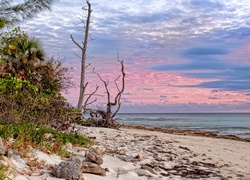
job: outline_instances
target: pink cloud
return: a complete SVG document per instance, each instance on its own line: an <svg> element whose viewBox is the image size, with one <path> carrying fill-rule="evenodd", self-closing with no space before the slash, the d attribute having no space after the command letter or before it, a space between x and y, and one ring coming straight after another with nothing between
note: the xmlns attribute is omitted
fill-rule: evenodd
<svg viewBox="0 0 250 180"><path fill-rule="evenodd" d="M236 107L240 102L245 103L249 102L245 93L231 91L208 89L210 88L205 88L191 87L199 84L211 81L211 79L201 79L183 76L177 73L172 72L156 71L143 69L148 66L153 62L143 63L128 63L127 65L125 60L126 83L123 98L123 105L126 110L130 106L136 108L138 105L138 112L141 106L150 107L157 105L178 107L181 106L185 107L188 105L189 108L193 106L197 111L199 106L205 107L206 104L209 107L222 104L227 104L231 106L235 105ZM100 61L94 60L92 63L93 67L95 64L96 70L105 80L109 81L111 95L116 95L117 91L113 80L120 75L120 66L114 57L113 62L109 63L111 61ZM98 104L106 104L105 91L104 86L97 76L92 73L90 68L88 69L86 79L89 83L87 93L91 93L95 89L96 85L100 86L98 93ZM69 102L75 105L77 104L79 93L79 72L74 72L74 79L77 86L71 90L69 94L65 95Z"/></svg>

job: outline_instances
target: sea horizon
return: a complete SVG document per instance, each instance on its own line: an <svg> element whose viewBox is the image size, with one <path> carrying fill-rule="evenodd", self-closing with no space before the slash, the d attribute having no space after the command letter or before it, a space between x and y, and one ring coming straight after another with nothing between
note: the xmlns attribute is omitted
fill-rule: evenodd
<svg viewBox="0 0 250 180"><path fill-rule="evenodd" d="M123 112L119 113L119 112L116 114L250 114L250 112Z"/></svg>
<svg viewBox="0 0 250 180"><path fill-rule="evenodd" d="M204 113L198 112L200 113L122 113L118 113L115 119L118 123L130 125L135 125L147 127L157 127L173 129L190 130L194 130L212 132L219 134L228 135L228 134L235 135L241 137L250 137L250 113L238 113L240 112L235 113L229 112L231 113Z"/></svg>

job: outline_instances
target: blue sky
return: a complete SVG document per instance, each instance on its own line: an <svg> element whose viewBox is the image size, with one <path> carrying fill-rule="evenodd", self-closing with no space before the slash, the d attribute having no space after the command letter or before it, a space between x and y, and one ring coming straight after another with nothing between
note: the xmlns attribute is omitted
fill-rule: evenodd
<svg viewBox="0 0 250 180"><path fill-rule="evenodd" d="M128 0L123 2L114 0L90 0L93 9L90 30L92 39L89 43L88 61L104 76L110 79L115 78L119 67L116 61L116 54L118 50L121 59L125 60L126 70L126 90L123 97L122 112L250 112L250 4L249 0L160 0L156 1L150 0ZM82 8L87 3L79 0L72 1L68 0L59 0L53 6L51 12L44 12L34 19L22 25L22 29L29 34L38 37L42 42L48 54L64 59L66 64L74 67L73 76L77 86L79 82L80 60L74 55L80 52L70 39L70 33L80 43L83 39L83 34L80 22L86 14ZM70 103L76 104L78 96L78 86L66 96ZM100 82L89 73L88 77L94 87Z"/></svg>

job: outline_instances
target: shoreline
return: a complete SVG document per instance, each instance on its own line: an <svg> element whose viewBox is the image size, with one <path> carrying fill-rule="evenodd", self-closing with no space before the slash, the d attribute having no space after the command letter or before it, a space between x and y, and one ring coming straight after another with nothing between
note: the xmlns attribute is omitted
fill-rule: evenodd
<svg viewBox="0 0 250 180"><path fill-rule="evenodd" d="M126 125L146 127L153 128L161 128L171 130L168 132L175 130L181 132L183 130L189 133L188 131L193 131L198 133L203 132L210 133L210 136L215 136L215 134L219 136L226 136L230 135L240 137L238 138L245 139L250 138L250 128L249 113L137 113L133 114L129 113L125 113L123 114L118 114L116 118L117 119L117 123Z"/></svg>
<svg viewBox="0 0 250 180"><path fill-rule="evenodd" d="M120 124L117 126L124 128L134 129L138 129L152 131L164 132L165 133L181 135L187 135L194 136L207 137L219 139L228 139L237 141L250 142L250 137L243 138L236 135L228 134L221 134L213 132L204 131L200 130L191 130L179 129L175 129L156 127L147 126L133 125L128 125Z"/></svg>

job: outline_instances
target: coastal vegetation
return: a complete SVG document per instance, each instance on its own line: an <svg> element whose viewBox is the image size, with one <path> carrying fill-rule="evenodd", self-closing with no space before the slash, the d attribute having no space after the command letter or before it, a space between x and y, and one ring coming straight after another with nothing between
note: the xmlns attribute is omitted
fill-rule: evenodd
<svg viewBox="0 0 250 180"><path fill-rule="evenodd" d="M68 128L74 123L85 125L90 125L110 127L115 127L114 117L119 110L121 105L121 96L124 90L125 84L125 74L123 61L118 60L121 66L121 75L114 80L115 85L118 92L113 102L111 99L110 91L108 87L109 83L103 80L101 75L93 69L93 73L97 75L103 84L107 94L107 110L98 109L96 110L86 107L97 100L91 101L92 96L94 96L98 88L85 98L85 102L81 108L76 108L67 102L61 93L66 91L74 85L69 75L72 69L71 67L65 67L62 61L47 56L39 40L23 32L19 26L9 31L9 28L26 19L32 18L35 14L43 9L50 9L50 4L54 1L39 1L41 4L31 0L19 5L11 6L11 1L1 1L0 13L2 13L0 17L0 28L2 29L0 35L0 137L3 142L1 147L9 149L16 149L21 156L25 158L35 148L49 154L57 154L63 157L69 157L70 153L64 148L68 142L74 146L88 147L94 143L92 140L76 133L66 133ZM95 125L92 121L85 121L83 114L87 112L98 121ZM4 177L4 173L8 167L1 163L0 170L1 177ZM36 164L35 159L28 162L29 166ZM35 5L34 9L28 9L29 5ZM112 108L116 106L117 108L113 113ZM85 89L88 84L88 81L83 88ZM121 79L121 83L116 82Z"/></svg>
<svg viewBox="0 0 250 180"><path fill-rule="evenodd" d="M20 123L16 124L0 125L0 136L5 140L3 141L7 148L13 149L17 149L22 157L27 156L29 151L30 151L34 148L41 150L49 154L55 154L59 155L63 157L69 157L70 154L64 146L68 143L70 143L74 146L88 147L94 143L93 141L85 137L81 136L77 134L69 134L57 131L43 126L30 123Z"/></svg>
<svg viewBox="0 0 250 180"><path fill-rule="evenodd" d="M39 1L29 0L22 4L12 5L12 1L1 1L0 4L0 99L0 137L3 141L2 146L11 149L16 149L21 156L27 156L28 152L35 148L50 154L51 153L57 154L63 157L67 157L71 154L63 147L68 143L77 146L88 147L93 144L93 141L81 135L62 132L66 129L74 122L83 123L82 113L67 102L65 98L62 96L62 92L67 91L73 84L68 74L73 68L63 66L63 61L47 56L39 40L23 32L19 26L9 31L14 25L20 24L24 20L31 19L42 10L49 9L54 0L45 0ZM0 176L4 178L7 171L8 167L1 163L0 166Z"/></svg>
<svg viewBox="0 0 250 180"><path fill-rule="evenodd" d="M10 32L5 32L0 35L0 46L1 50L0 69L0 118L2 123L12 124L25 121L37 124L49 125L56 128L62 128L65 123L73 122L74 118L81 117L79 112L71 106L61 94L62 91L72 86L71 79L65 75L72 69L63 66L62 62L53 58L47 58L38 41L24 33L18 28L16 28Z"/></svg>

